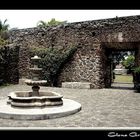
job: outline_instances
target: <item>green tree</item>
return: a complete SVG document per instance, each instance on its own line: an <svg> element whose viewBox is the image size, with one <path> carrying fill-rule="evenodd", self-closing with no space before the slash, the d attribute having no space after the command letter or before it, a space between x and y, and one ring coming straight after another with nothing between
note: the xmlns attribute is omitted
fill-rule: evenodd
<svg viewBox="0 0 140 140"><path fill-rule="evenodd" d="M48 26L50 26L62 24L66 23L68 21L58 21L54 19L56 18L52 18L48 23Z"/></svg>
<svg viewBox="0 0 140 140"><path fill-rule="evenodd" d="M130 71L128 72L132 72L132 71L134 67L135 61L134 63L135 59L134 55L129 55L126 59L122 61L122 65L127 69Z"/></svg>
<svg viewBox="0 0 140 140"><path fill-rule="evenodd" d="M8 42L5 41L8 39L9 35L8 34L9 24L5 23L7 22L7 19L5 19L3 23L0 19L0 45L4 45Z"/></svg>
<svg viewBox="0 0 140 140"><path fill-rule="evenodd" d="M7 22L7 19L5 19L3 23L0 19L0 32L5 31L7 31L9 27L9 24L5 23Z"/></svg>
<svg viewBox="0 0 140 140"><path fill-rule="evenodd" d="M67 21L58 21L54 19L56 18L52 18L51 20L47 22L43 21L42 20L37 23L37 26L40 27L54 26L62 24L67 23Z"/></svg>

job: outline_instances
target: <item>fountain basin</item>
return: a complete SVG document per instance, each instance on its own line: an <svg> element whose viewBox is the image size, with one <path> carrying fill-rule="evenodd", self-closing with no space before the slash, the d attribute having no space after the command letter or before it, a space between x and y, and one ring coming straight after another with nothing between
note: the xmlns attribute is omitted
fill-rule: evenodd
<svg viewBox="0 0 140 140"><path fill-rule="evenodd" d="M38 107L53 106L63 105L63 99L62 101L63 96L55 92L51 92L41 91L39 92L39 96L32 96L32 91L15 91L17 92L12 92L8 95L8 99L7 103L10 104L12 105L10 106L23 107Z"/></svg>
<svg viewBox="0 0 140 140"><path fill-rule="evenodd" d="M30 79L26 80L25 79L25 83L30 86L43 86L47 84L47 81L45 80L35 80L37 81L33 80L28 80Z"/></svg>
<svg viewBox="0 0 140 140"><path fill-rule="evenodd" d="M12 107L8 104L6 104L7 99L4 99L0 100L0 118L8 119L23 120L38 120L51 119L63 117L67 116L72 115L80 111L81 109L81 104L72 100L68 99L63 99L63 105L58 106L54 106L50 107L49 106L38 108L39 107L33 108L32 107L30 108Z"/></svg>

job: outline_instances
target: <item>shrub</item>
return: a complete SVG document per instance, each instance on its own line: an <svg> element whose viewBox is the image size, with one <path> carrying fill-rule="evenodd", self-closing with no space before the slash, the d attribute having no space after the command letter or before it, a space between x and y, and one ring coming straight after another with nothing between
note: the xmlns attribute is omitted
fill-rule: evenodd
<svg viewBox="0 0 140 140"><path fill-rule="evenodd" d="M125 68L129 70L130 74L132 71L132 70L134 67L135 62L133 61L135 61L135 57L133 55L129 55L128 58L123 61L122 60L122 65L126 67Z"/></svg>
<svg viewBox="0 0 140 140"><path fill-rule="evenodd" d="M140 73L140 66L136 67L132 69L134 73Z"/></svg>
<svg viewBox="0 0 140 140"><path fill-rule="evenodd" d="M37 55L42 58L39 63L39 67L43 68L42 73L42 79L43 79L48 81L48 85L51 86L57 86L57 80L59 73L60 75L60 70L61 70L63 66L74 53L76 51L77 47L72 46L66 49L61 50L57 48L31 48L30 50L30 54L32 58L35 55Z"/></svg>

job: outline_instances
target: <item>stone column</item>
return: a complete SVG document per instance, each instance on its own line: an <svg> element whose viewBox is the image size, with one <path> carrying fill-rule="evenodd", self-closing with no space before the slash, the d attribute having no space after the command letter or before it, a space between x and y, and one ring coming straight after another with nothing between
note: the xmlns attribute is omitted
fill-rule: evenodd
<svg viewBox="0 0 140 140"><path fill-rule="evenodd" d="M133 77L134 87L136 89L140 89L140 74L133 73ZM140 44L137 44L137 50L135 52L135 64L136 68L138 66L140 66Z"/></svg>

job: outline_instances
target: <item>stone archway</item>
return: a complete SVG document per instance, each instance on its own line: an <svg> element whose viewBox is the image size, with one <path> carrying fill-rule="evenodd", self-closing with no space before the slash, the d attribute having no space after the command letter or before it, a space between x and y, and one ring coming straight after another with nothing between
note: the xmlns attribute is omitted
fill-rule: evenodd
<svg viewBox="0 0 140 140"><path fill-rule="evenodd" d="M112 83L112 66L111 68L112 64L111 66L112 61L110 57L110 56L112 53L113 52L129 51L134 51L135 53L135 66L138 66L139 64L139 42L120 42L122 43L118 42L112 43L107 42L109 43L104 43L102 44L104 49L105 49L104 61L103 65L104 69L104 76L105 86L106 88L110 88ZM134 80L133 82L135 82Z"/></svg>
<svg viewBox="0 0 140 140"><path fill-rule="evenodd" d="M140 57L140 52L139 47L140 43L138 42L95 42L91 42L91 39L86 39L90 42L88 43L83 42L88 45L83 45L79 46L79 47L73 56L71 60L67 63L65 65L60 74L59 79L59 83L66 82L90 82L91 84L91 88L110 88L111 86L111 64L110 66L111 60L110 62L109 55L110 55L112 51L125 51L132 50L136 52L135 55L136 66L140 64L139 55Z"/></svg>

